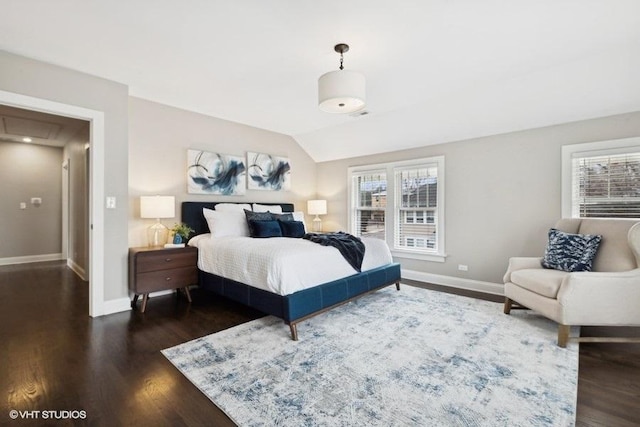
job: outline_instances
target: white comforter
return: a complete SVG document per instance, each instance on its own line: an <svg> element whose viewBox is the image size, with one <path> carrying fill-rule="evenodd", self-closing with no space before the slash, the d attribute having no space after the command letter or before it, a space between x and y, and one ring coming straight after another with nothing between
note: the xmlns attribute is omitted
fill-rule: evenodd
<svg viewBox="0 0 640 427"><path fill-rule="evenodd" d="M209 233L192 238L188 245L199 247L198 266L201 270L277 294L285 295L358 273L343 257L336 248L323 246L305 239L281 238L222 237L211 239ZM384 241L371 238L362 238L365 248L365 254L361 271L372 269L392 262L392 257L388 247Z"/></svg>

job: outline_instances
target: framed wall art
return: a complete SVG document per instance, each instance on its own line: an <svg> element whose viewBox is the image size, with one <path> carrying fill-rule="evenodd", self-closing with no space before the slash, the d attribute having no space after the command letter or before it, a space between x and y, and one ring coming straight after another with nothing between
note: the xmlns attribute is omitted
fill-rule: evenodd
<svg viewBox="0 0 640 427"><path fill-rule="evenodd" d="M270 155L263 153L248 152L247 155L247 185L248 189L253 190L288 191L291 185L291 167L289 158Z"/></svg>
<svg viewBox="0 0 640 427"><path fill-rule="evenodd" d="M188 194L241 195L245 194L246 167L243 157L197 150L188 150L187 160L188 164L187 170Z"/></svg>

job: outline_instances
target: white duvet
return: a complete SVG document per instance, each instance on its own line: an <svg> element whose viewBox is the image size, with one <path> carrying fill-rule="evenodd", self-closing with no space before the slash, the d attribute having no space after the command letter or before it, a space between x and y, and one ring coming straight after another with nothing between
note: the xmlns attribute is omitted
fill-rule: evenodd
<svg viewBox="0 0 640 427"><path fill-rule="evenodd" d="M328 247L302 239L278 237L273 238L229 237L210 238L210 234L204 234L191 239L189 245L198 247L198 266L201 270L277 294L285 295L358 273L343 257L336 248ZM362 266L363 272L392 262L392 257L388 247L384 241L371 238L363 238L365 253Z"/></svg>

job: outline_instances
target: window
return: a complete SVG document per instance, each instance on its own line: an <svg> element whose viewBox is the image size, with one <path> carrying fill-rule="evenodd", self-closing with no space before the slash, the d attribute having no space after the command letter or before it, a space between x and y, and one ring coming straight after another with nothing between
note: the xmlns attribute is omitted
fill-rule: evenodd
<svg viewBox="0 0 640 427"><path fill-rule="evenodd" d="M621 140L584 144L578 144L563 147L563 216L577 217L628 218L640 218L640 138L630 138Z"/></svg>
<svg viewBox="0 0 640 427"><path fill-rule="evenodd" d="M353 174L352 179L353 220L352 233L357 236L362 236L379 238L385 240L386 236L385 229L385 214L387 202L387 188L386 171L382 170Z"/></svg>
<svg viewBox="0 0 640 427"><path fill-rule="evenodd" d="M444 260L444 157L436 157L411 161L350 168L350 231L353 235L375 237L386 240L394 256L440 261Z"/></svg>

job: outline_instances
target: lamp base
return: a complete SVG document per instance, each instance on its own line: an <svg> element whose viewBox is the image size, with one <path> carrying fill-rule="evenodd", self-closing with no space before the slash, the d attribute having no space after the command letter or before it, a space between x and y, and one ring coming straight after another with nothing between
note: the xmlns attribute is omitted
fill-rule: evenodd
<svg viewBox="0 0 640 427"><path fill-rule="evenodd" d="M161 223L159 218L156 223L149 227L147 230L148 243L149 247L163 247L167 242L169 233L169 229Z"/></svg>
<svg viewBox="0 0 640 427"><path fill-rule="evenodd" d="M322 232L322 222L320 218L316 215L316 216L313 220L313 226L312 228L314 232L318 232L316 233Z"/></svg>

